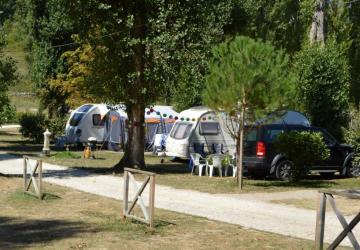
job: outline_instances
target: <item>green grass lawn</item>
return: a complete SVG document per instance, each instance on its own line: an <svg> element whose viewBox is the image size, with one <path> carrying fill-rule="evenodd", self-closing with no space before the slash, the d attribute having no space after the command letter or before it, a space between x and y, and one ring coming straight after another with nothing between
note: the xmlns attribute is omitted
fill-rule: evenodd
<svg viewBox="0 0 360 250"><path fill-rule="evenodd" d="M18 48L9 46L6 48L5 49L5 55L10 57L14 59L16 63L18 71L19 74L22 79L27 79L29 74L29 65L26 58L26 54L24 50L22 48ZM31 91L31 89L29 85L28 84L23 86L25 88L21 90L23 91Z"/></svg>
<svg viewBox="0 0 360 250"><path fill-rule="evenodd" d="M129 220L125 220L121 217L122 205L121 201L94 195L51 184L44 183L44 189L47 193L49 198L43 200L39 200L32 196L26 195L21 191L22 182L21 178L0 177L0 249L160 249L252 249L312 249L314 245L313 241L299 239L250 229L235 225L209 220L205 218L177 213L160 209L155 209L155 231L150 231L144 224ZM135 211L139 216L139 209Z"/></svg>
<svg viewBox="0 0 360 250"><path fill-rule="evenodd" d="M16 111L19 112L25 113L26 112L35 112L38 110L39 106L39 99L35 96L22 96L12 95L11 91L9 96L11 104L12 104L16 107Z"/></svg>

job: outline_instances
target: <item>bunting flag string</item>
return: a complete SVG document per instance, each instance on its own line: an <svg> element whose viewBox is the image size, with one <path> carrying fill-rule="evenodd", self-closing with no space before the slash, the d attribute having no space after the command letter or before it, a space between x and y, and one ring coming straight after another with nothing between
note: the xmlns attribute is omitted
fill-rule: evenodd
<svg viewBox="0 0 360 250"><path fill-rule="evenodd" d="M215 120L216 119L212 116L210 116L199 118L184 117L172 116L174 115L164 113L162 114L158 111L154 110L154 108L152 107L150 107L146 114L149 115L154 112L156 112L156 115L160 116L160 117L177 120L186 121L190 121L194 122L202 120L203 121L210 120L208 121Z"/></svg>

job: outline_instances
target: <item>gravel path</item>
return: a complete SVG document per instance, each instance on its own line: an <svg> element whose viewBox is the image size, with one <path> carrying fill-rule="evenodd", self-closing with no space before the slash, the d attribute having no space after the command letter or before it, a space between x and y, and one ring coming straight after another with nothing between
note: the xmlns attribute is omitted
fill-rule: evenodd
<svg viewBox="0 0 360 250"><path fill-rule="evenodd" d="M22 126L15 124L10 124L6 125L1 125L0 128L3 129L15 128L19 128Z"/></svg>
<svg viewBox="0 0 360 250"><path fill-rule="evenodd" d="M250 200L262 201L266 202L274 200L295 199L306 199L317 198L319 194L317 190L298 190L296 191L272 192L268 193L255 193L233 194L222 194L222 196L227 197Z"/></svg>
<svg viewBox="0 0 360 250"><path fill-rule="evenodd" d="M210 219L239 225L243 227L275 233L293 237L314 240L316 211L297 208L290 206L267 203L266 194L217 195L188 190L182 190L160 185L156 185L156 192L155 203L155 207L182 213L204 217ZM97 175L84 170L76 170L54 165L44 163L44 181L111 198L122 200L122 194L123 180L121 176L104 175ZM22 175L22 164L23 160L5 155L0 155L0 173L7 175ZM325 233L325 241L330 243L341 230L341 226L333 213L327 213ZM294 192L286 192L285 197L290 198L299 197L300 191ZM268 194L273 200L276 195L284 197L284 192ZM357 228L354 233L357 238L360 239L360 228ZM148 200L147 195L143 196L144 201L146 205ZM345 240L343 244L350 246L349 241ZM130 198L134 193L133 189L130 189ZM348 222L352 216L347 217ZM256 195L259 199L255 199Z"/></svg>

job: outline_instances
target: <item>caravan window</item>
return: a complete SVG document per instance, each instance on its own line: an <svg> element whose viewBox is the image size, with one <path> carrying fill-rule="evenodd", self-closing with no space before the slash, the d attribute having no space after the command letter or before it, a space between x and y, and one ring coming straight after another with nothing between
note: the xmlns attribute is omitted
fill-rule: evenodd
<svg viewBox="0 0 360 250"><path fill-rule="evenodd" d="M201 122L199 128L200 126L200 134L203 135L218 135L220 132L220 124L217 122Z"/></svg>
<svg viewBox="0 0 360 250"><path fill-rule="evenodd" d="M178 139L184 139L188 137L191 131L191 129L193 125L192 123L177 123L173 129L170 136L173 138Z"/></svg>
<svg viewBox="0 0 360 250"><path fill-rule="evenodd" d="M70 126L77 126L85 114L86 113L75 113L72 117L70 121Z"/></svg>
<svg viewBox="0 0 360 250"><path fill-rule="evenodd" d="M85 105L79 108L77 112L82 112L87 113L85 112L89 111L89 110L93 105L88 104L90 105Z"/></svg>
<svg viewBox="0 0 360 250"><path fill-rule="evenodd" d="M100 114L93 114L92 118L93 122L93 125L96 126L104 126L105 120L104 118L103 120Z"/></svg>

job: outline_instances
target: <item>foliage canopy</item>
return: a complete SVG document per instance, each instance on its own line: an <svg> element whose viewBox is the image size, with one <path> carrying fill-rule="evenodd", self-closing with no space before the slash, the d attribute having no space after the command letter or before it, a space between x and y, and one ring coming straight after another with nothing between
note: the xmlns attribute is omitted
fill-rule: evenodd
<svg viewBox="0 0 360 250"><path fill-rule="evenodd" d="M223 110L228 112L237 111L243 106L245 106L248 118L255 117L267 111L273 111L281 107L294 97L294 76L291 72L289 66L289 59L287 55L281 51L276 51L274 47L268 43L257 41L248 37L239 36L232 41L221 44L213 49L213 56L209 63L209 73L206 78L207 85L203 93L204 102L212 108L216 110Z"/></svg>
<svg viewBox="0 0 360 250"><path fill-rule="evenodd" d="M349 106L348 103L349 97L350 75L348 63L346 56L342 53L341 49L333 42L329 42L324 46L315 45L307 47L296 56L296 67L299 76L297 85L299 89L298 101L302 104L305 111L309 117L313 125L326 128L338 139L342 139L342 127L346 127L347 123Z"/></svg>

